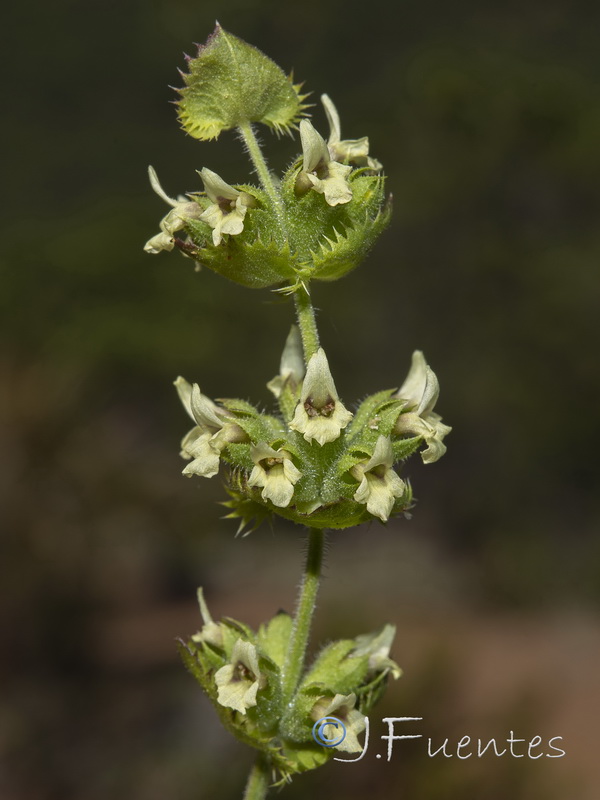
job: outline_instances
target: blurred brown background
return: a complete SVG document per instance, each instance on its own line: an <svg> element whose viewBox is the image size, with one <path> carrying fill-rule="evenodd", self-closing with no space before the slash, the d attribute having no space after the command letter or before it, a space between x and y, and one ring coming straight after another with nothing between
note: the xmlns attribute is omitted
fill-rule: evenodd
<svg viewBox="0 0 600 800"><path fill-rule="evenodd" d="M252 755L221 731L211 708L179 663L173 640L198 628L195 587L202 584L215 615L232 615L255 625L281 607L292 610L303 548L301 531L278 522L236 541L235 524L221 520L222 482L183 479L177 444L189 425L170 383L181 373L211 396L243 396L268 407L272 399L263 384L274 375L293 311L275 295L238 288L174 255L146 256L141 249L166 210L147 185L146 166L152 162L169 194L201 187L194 170L207 165L232 183L248 180L248 164L233 134L203 145L180 133L171 101L185 52L211 32L215 20L263 50L315 94L327 91L340 109L345 137L370 136L372 153L384 163L395 200L394 222L366 264L339 284L314 286L322 334L339 390L347 404L403 380L414 348L423 348L442 385L439 411L454 428L444 460L426 469L413 459L406 470L419 501L412 519L333 535L314 641L369 631L389 620L399 626L394 655L406 671L373 714L371 750L358 765L333 764L295 781L282 795L417 800L593 800L599 796L600 549L597 496L599 255L600 112L597 5L563 0L540 3L442 2L283 4L270 1L57 2L12 6L5 14L3 225L1 244L0 454L2 474L0 796L5 800L199 800L239 798ZM423 716L419 730L440 745L445 738L563 736L566 758L428 758L421 742L397 743L391 763L375 759L384 716ZM298 150L298 143L264 134L272 166L282 168ZM324 114L316 106L313 120L325 132Z"/></svg>

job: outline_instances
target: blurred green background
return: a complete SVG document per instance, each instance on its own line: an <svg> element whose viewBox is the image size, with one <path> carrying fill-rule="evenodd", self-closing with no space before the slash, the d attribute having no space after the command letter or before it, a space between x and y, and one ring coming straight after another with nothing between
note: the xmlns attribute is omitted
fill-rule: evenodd
<svg viewBox="0 0 600 800"><path fill-rule="evenodd" d="M168 194L201 188L194 170L207 165L232 183L247 181L250 172L240 145L230 133L215 143L198 143L179 131L171 101L184 55L211 32L215 21L263 50L313 92L315 125L327 130L317 96L328 91L341 112L344 137L370 136L372 154L383 162L395 200L394 222L365 264L341 282L314 286L323 342L345 404L402 381L413 349L422 348L441 382L440 412L453 429L443 461L425 468L414 459L406 467L418 501L413 518L332 535L314 642L368 631L389 620L399 626L394 655L406 671L372 716L374 742L384 731L381 716L423 716L420 731L441 744L445 738L564 736L564 759L430 759L419 742L398 746L390 763L375 760L376 744L358 765L333 764L295 781L282 797L403 798L505 800L592 800L598 796L600 730L600 548L597 495L598 391L600 108L597 5L559 0L542 3L440 2L241 2L59 0L5 9L3 167L5 203L1 241L0 454L2 470L1 639L0 794L4 800L205 800L239 798L252 755L222 732L210 707L178 662L173 639L198 629L195 588L202 583L215 616L230 615L256 625L282 607L292 610L303 550L302 531L277 521L244 539L234 539L235 524L221 519L222 481L188 481L180 476L179 440L189 427L170 382L179 374L198 382L209 396L241 396L270 407L265 382L275 374L293 310L275 294L241 289L173 254L145 255L141 250L167 209L147 186L146 164L153 163ZM263 134L272 167L283 168L298 150L298 143Z"/></svg>

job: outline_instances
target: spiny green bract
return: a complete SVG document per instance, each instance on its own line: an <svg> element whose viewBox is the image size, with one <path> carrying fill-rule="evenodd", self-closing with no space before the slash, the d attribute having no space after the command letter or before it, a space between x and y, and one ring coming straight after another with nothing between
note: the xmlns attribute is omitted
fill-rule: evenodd
<svg viewBox="0 0 600 800"><path fill-rule="evenodd" d="M299 198L293 190L303 162L297 160L282 178L281 190L287 214L288 233L296 271L303 280L335 280L342 277L361 263L391 219L391 202L385 200L383 176L375 175L364 169L352 170L348 182L353 194L350 202L341 205L329 206L322 195L310 190Z"/></svg>
<svg viewBox="0 0 600 800"><path fill-rule="evenodd" d="M204 140L217 138L222 131L256 122L263 123L278 132L289 132L298 122L306 107L299 85L295 85L274 62L256 48L226 31L217 23L214 31L204 46L199 46L197 58L188 58L189 74L183 74L185 85L180 91L181 99L177 104L179 119L184 130L195 138Z"/></svg>
<svg viewBox="0 0 600 800"><path fill-rule="evenodd" d="M271 203L265 192L259 188L247 185L240 185L235 188L250 194L258 205L245 215L243 232L235 236L229 236L217 246L213 244L211 227L201 220L187 219L185 227L190 239L182 251L200 264L229 279L248 288L264 288L288 281L293 282L296 276L288 245L275 222ZM204 209L211 204L204 196L197 199Z"/></svg>
<svg viewBox="0 0 600 800"><path fill-rule="evenodd" d="M434 410L439 394L439 382L420 350L413 353L411 369L399 390L384 390L366 398L352 414L339 398L324 350L319 347L305 366L300 357L302 345L298 328L294 325L287 338L280 365L280 374L267 384L279 403L279 415L262 414L246 400L220 400L220 406L201 393L198 385L191 386L181 377L175 382L182 404L197 426L187 433L181 444L181 455L190 462L183 471L188 476L214 477L224 462L229 484L228 517L240 519L239 531L252 530L272 513L311 528L344 529L378 517L382 522L410 508L413 499L410 484L400 478L394 468L423 446L422 458L425 463L437 461L447 451L443 440L451 430Z"/></svg>
<svg viewBox="0 0 600 800"><path fill-rule="evenodd" d="M338 280L360 263L390 220L391 202L385 200L382 165L369 155L368 138L341 141L339 116L330 98L321 96L330 129L327 142L305 117L305 95L265 54L218 26L195 58L188 58L189 73L183 75L185 86L177 104L180 123L189 134L201 140L216 138L222 131L234 128L241 134L261 181L261 188L240 184L231 185L206 166L200 172L205 192L194 192L175 198L163 191L153 168L149 170L154 191L172 208L160 223L160 232L146 243L146 251L155 254L177 246L184 255L237 283L253 289L285 285L281 290L292 292L314 280ZM302 153L280 179L269 173L252 128L252 123L263 123L280 133L299 128ZM183 230L188 239L174 235Z"/></svg>
<svg viewBox="0 0 600 800"><path fill-rule="evenodd" d="M254 530L257 523L274 514L302 525L318 528L343 529L374 519L365 505L354 500L359 481L351 474L351 469L373 456L379 436L392 436L396 462L403 460L420 448L422 437L393 437L393 426L403 410L403 402L391 398L393 390L388 390L365 400L358 409L352 424L334 441L320 446L314 441L309 444L300 433L288 429L284 421L258 412L236 411L236 403L225 399L222 403L232 415L231 419L241 426L248 436L248 441L228 444L221 452L221 459L228 467L228 492L231 499L224 504L230 509L227 518L240 519L240 532ZM292 502L287 506L280 508L264 497L261 488L248 484L253 467L252 448L259 442L265 442L276 450L289 453L302 474L294 488ZM409 509L413 503L410 485L406 484L404 493L395 501L391 514L395 515Z"/></svg>
<svg viewBox="0 0 600 800"><path fill-rule="evenodd" d="M209 224L189 217L185 222L185 229L191 241L185 244L176 240L184 253L205 266L231 280L249 288L262 288L314 279L330 281L344 276L361 262L389 222L391 215L391 202L384 199L384 176L374 175L363 169L353 170L348 181L353 193L352 201L343 205L329 206L322 195L311 191L298 198L294 190L294 185L301 168L301 161L296 161L284 176L281 185L281 195L284 211L283 227L271 201L263 190L249 185L238 185L234 187L256 198L257 206L247 211L244 221L244 229L240 234L226 237L217 247L213 244ZM206 209L210 202L200 196L197 202Z"/></svg>

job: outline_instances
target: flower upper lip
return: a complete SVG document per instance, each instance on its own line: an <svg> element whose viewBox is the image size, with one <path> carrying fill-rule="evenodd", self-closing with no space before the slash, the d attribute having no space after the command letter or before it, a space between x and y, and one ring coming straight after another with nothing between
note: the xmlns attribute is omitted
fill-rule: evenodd
<svg viewBox="0 0 600 800"><path fill-rule="evenodd" d="M162 200L173 208L162 220L159 225L161 232L150 239L144 247L145 252L156 254L164 250L171 251L174 246L174 233L184 228L186 219L195 218L200 218L201 210L198 204L182 195L175 199L166 194L160 183L155 169L149 165L148 174L152 189Z"/></svg>
<svg viewBox="0 0 600 800"><path fill-rule="evenodd" d="M290 383L295 386L303 379L305 372L305 368L303 356L303 347L299 328L293 324L287 338L280 362L279 374L269 381L267 386L277 399L280 397L285 386Z"/></svg>
<svg viewBox="0 0 600 800"><path fill-rule="evenodd" d="M293 463L291 454L283 449L275 450L265 442L260 442L251 448L251 457L255 465L248 480L248 485L262 488L262 499L271 501L276 507L287 507L290 503L294 493L294 486L303 475Z"/></svg>
<svg viewBox="0 0 600 800"><path fill-rule="evenodd" d="M230 662L222 667L216 672L214 677L218 693L218 702L225 707L231 708L245 715L248 708L255 706L257 692L264 687L266 681L259 668L257 648L251 643L239 638L234 645Z"/></svg>
<svg viewBox="0 0 600 800"><path fill-rule="evenodd" d="M244 221L248 208L255 206L255 200L250 194L234 188L225 182L219 175L207 168L203 168L199 173L204 185L206 195L213 202L204 211L199 218L213 229L212 235L213 243L216 247L220 244L223 235L236 235L242 233L244 226Z"/></svg>
<svg viewBox="0 0 600 800"><path fill-rule="evenodd" d="M235 423L230 412L217 406L212 400L202 394L197 384L191 385L182 377L178 377L174 384L182 403L188 414L197 425L185 435L181 445L181 456L191 461L183 470L183 474L190 476L194 474L210 478L218 473L221 451L231 442L247 441L247 436L240 426Z"/></svg>
<svg viewBox="0 0 600 800"><path fill-rule="evenodd" d="M345 735L342 741L335 747L339 750L350 753L358 752L362 749L357 737L365 728L365 718L356 707L356 694L352 692L346 695L338 693L333 696L319 698L311 710L311 717L316 720L334 714L343 723L345 730Z"/></svg>
<svg viewBox="0 0 600 800"><path fill-rule="evenodd" d="M339 399L324 350L320 348L309 361L302 387L300 399L296 407L293 419L290 423L290 428L303 434L306 441L316 440L320 445L336 440L340 435L341 430L345 428L353 417L352 413L348 411Z"/></svg>
<svg viewBox="0 0 600 800"><path fill-rule="evenodd" d="M394 505L396 498L402 497L406 489L406 485L393 469L394 458L390 438L383 436L379 436L373 454L369 460L355 465L351 470L351 475L361 482L354 495L355 500L366 505L369 513L380 518L384 522L388 520Z"/></svg>
<svg viewBox="0 0 600 800"><path fill-rule="evenodd" d="M369 151L369 141L368 137L352 140L341 140L341 127L339 115L335 106L327 94L322 94L321 99L328 121L330 129L330 134L327 144L332 159L345 163L351 163L358 167L367 167L375 172L382 170L382 164L368 155Z"/></svg>
<svg viewBox="0 0 600 800"><path fill-rule="evenodd" d="M299 127L303 151L303 166L296 180L296 191L302 194L312 189L319 193L323 194L328 205L333 206L348 203L352 198L352 190L347 179L353 168L339 163L331 158L329 150L324 140L308 120L302 120Z"/></svg>
<svg viewBox="0 0 600 800"><path fill-rule="evenodd" d="M433 411L439 397L439 383L437 377L426 361L422 351L414 351L409 372L403 384L395 394L395 398L405 401L405 410L400 415L394 429L395 434L411 434L422 437L428 446L421 454L424 463L433 463L443 456L447 449L442 440L452 429L441 421L441 416Z"/></svg>

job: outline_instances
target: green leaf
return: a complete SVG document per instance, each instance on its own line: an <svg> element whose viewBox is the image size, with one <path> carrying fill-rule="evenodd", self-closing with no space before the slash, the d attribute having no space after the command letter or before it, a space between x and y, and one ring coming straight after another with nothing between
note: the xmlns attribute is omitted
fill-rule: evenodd
<svg viewBox="0 0 600 800"><path fill-rule="evenodd" d="M354 439L359 436L363 428L368 425L369 421L376 416L379 410L389 403L394 401L392 396L396 389L388 389L376 393L366 398L360 405L356 412L353 420L347 430L347 436L349 441L353 443Z"/></svg>
<svg viewBox="0 0 600 800"><path fill-rule="evenodd" d="M192 640L187 643L188 649L194 653L196 658L201 666L207 673L216 671L227 663L227 659L224 654L206 642L197 643Z"/></svg>
<svg viewBox="0 0 600 800"><path fill-rule="evenodd" d="M356 413L362 423L361 427L351 429L348 434L351 441L350 453L363 452L372 455L379 437L384 436L388 437L392 436L394 426L402 411L403 401L395 399L385 399L375 405L368 398ZM343 467L350 469L353 463L346 467L346 460L337 467L341 474ZM408 456L418 445L414 449L406 448ZM395 450L393 455L398 458ZM370 414L365 413L370 410Z"/></svg>
<svg viewBox="0 0 600 800"><path fill-rule="evenodd" d="M239 519L239 525L236 535L241 534L245 536L257 529L266 519L270 518L272 511L261 502L247 496L248 492L245 488L245 480L239 471L233 469L228 476L229 486L226 488L231 500L222 502L223 506L231 510L225 515L224 519Z"/></svg>
<svg viewBox="0 0 600 800"><path fill-rule="evenodd" d="M230 443L221 453L221 459L232 467L248 471L252 470L254 463L251 457L251 445L246 443ZM231 503L227 505L231 508Z"/></svg>
<svg viewBox="0 0 600 800"><path fill-rule="evenodd" d="M191 647L182 640L180 638L177 642L177 646L181 657L184 664L187 669L202 687L206 689L207 675L207 670L198 659L196 651L191 649Z"/></svg>
<svg viewBox="0 0 600 800"><path fill-rule="evenodd" d="M241 638L242 640L254 643L255 635L251 628L245 624L231 618L223 618L221 621L221 628L223 636L223 646L227 659L231 659L232 653L236 642Z"/></svg>
<svg viewBox="0 0 600 800"><path fill-rule="evenodd" d="M353 486L353 493L358 484L360 482L348 475L350 469L359 463L367 460L371 457L372 453L365 450L360 450L360 448L352 448L352 451L344 454L337 464L336 469L337 475L340 477L345 477L350 481L351 479Z"/></svg>
<svg viewBox="0 0 600 800"><path fill-rule="evenodd" d="M389 222L391 215L391 203L384 198L384 178L380 176L364 175L364 170L355 170L349 177L353 195L350 203L329 206L322 195L312 190L299 198L295 191L296 180L302 168L302 160L293 164L283 177L281 184L282 195L286 209L286 219L292 253L298 262L296 268L299 278L332 281L342 277L361 262Z"/></svg>
<svg viewBox="0 0 600 800"><path fill-rule="evenodd" d="M282 713L281 704L281 677L279 667L275 665L271 659L266 657L264 653L259 651L259 663L261 672L266 684L257 692L256 706L249 708L247 712L250 720L256 724L261 731L266 732L271 731L272 735L276 735L278 723Z"/></svg>
<svg viewBox="0 0 600 800"><path fill-rule="evenodd" d="M307 687L318 683L334 694L339 693L345 694L356 689L361 683L368 669L368 658L348 658L348 654L355 648L355 640L340 640L329 645L321 652L314 664L304 678L302 686Z"/></svg>
<svg viewBox="0 0 600 800"><path fill-rule="evenodd" d="M292 618L286 613L281 611L267 623L260 626L258 633L257 642L262 652L272 660L278 667L283 667L288 648L293 622Z"/></svg>
<svg viewBox="0 0 600 800"><path fill-rule="evenodd" d="M389 679L389 674L385 672L379 672L371 682L363 686L357 690L357 706L362 713L368 715L375 704L380 700L386 689Z"/></svg>
<svg viewBox="0 0 600 800"><path fill-rule="evenodd" d="M414 437L393 441L392 446L395 460L402 460L406 459L411 455L418 450L423 440L421 436Z"/></svg>
<svg viewBox="0 0 600 800"><path fill-rule="evenodd" d="M314 769L319 767L326 763L333 755L332 748L323 747L315 744L294 744L286 742L283 751L289 763L290 772L297 773Z"/></svg>
<svg viewBox="0 0 600 800"><path fill-rule="evenodd" d="M296 274L293 267L288 245L280 245L273 239L262 238L260 231L256 233L251 223L250 214L248 214L244 234L229 236L218 247L212 244L209 227L199 220L187 219L185 227L194 244L186 245L184 252L200 264L230 280L248 288L266 288L295 278ZM267 213L258 209L251 211L255 215Z"/></svg>
<svg viewBox="0 0 600 800"><path fill-rule="evenodd" d="M236 398L217 398L217 400L223 407L232 412L238 414L243 414L255 417L259 416L259 413L255 406L244 400Z"/></svg>
<svg viewBox="0 0 600 800"><path fill-rule="evenodd" d="M181 99L178 103L178 116L183 129L198 140L216 139L222 131L260 121L278 132L288 132L299 121L305 107L300 89L274 62L253 46L225 31L218 24L204 46L200 46L197 57L188 60L189 74L184 74L185 87L180 90Z"/></svg>
<svg viewBox="0 0 600 800"><path fill-rule="evenodd" d="M252 442L264 441L269 442L281 438L282 430L282 423L276 418L269 415L257 415L253 417L244 413L234 412L234 421L248 436Z"/></svg>
<svg viewBox="0 0 600 800"><path fill-rule="evenodd" d="M292 508L272 508L275 514L305 526L318 528L343 529L356 526L364 522L370 521L374 518L368 513L365 506L348 499L343 499L331 505L319 508L311 514L303 514Z"/></svg>
<svg viewBox="0 0 600 800"><path fill-rule="evenodd" d="M351 216L351 225L341 230L336 230L335 236L320 241L319 251L313 255L314 279L326 281L337 280L359 265L366 257L369 251L389 223L391 216L391 204L381 206L381 193L372 192L369 196L366 192L353 199L346 212ZM363 181L379 182L383 187L382 178L362 178ZM353 192L361 179L351 182ZM374 205L373 214L363 208Z"/></svg>

